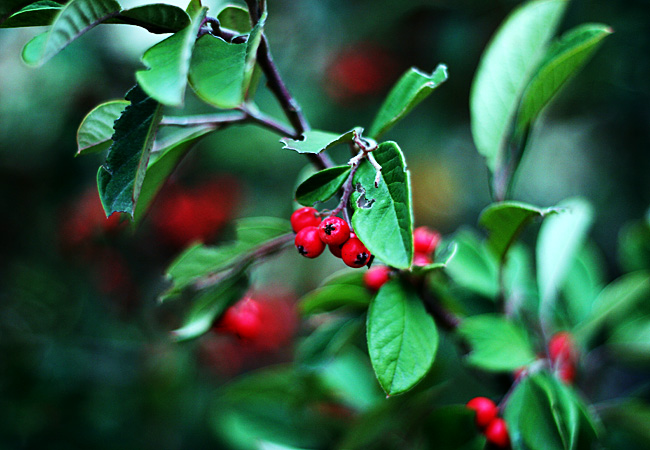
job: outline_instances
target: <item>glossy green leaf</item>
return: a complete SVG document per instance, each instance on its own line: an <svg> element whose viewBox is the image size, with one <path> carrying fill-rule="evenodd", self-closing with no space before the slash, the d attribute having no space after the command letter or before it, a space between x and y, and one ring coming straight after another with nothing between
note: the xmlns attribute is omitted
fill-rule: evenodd
<svg viewBox="0 0 650 450"><path fill-rule="evenodd" d="M0 20L1 23L0 28L26 27L35 26L46 26L52 24L56 16L62 8L61 4L48 0L44 0L33 3L26 6L13 14L3 22Z"/></svg>
<svg viewBox="0 0 650 450"><path fill-rule="evenodd" d="M362 129L356 128L348 131L342 134L328 132L317 130L306 131L303 135L301 140L296 140L286 137L279 140L284 144L283 149L293 150L299 153L317 154L329 148L339 144L351 142L355 134L359 134Z"/></svg>
<svg viewBox="0 0 650 450"><path fill-rule="evenodd" d="M174 284L161 296L163 300L175 297L184 289L198 282L201 278L224 271L229 270L241 260L245 258L257 247L283 235L290 237L291 228L288 220L266 217L260 218L249 218L237 220L237 238L235 242L215 247L210 247L202 245L196 245L187 249L172 262L167 270L167 276ZM287 244L291 242L291 238L286 240Z"/></svg>
<svg viewBox="0 0 650 450"><path fill-rule="evenodd" d="M586 408L570 388L548 374L543 372L525 378L516 386L508 401L504 416L508 425L514 449L545 450L567 450L577 448L590 448L591 441L595 435L593 428L584 430L591 427L591 420L588 415Z"/></svg>
<svg viewBox="0 0 650 450"><path fill-rule="evenodd" d="M431 74L425 73L415 68L410 68L400 79L392 89L377 113L369 132L369 136L376 139L391 128L404 117L448 78L447 67L443 64L439 64Z"/></svg>
<svg viewBox="0 0 650 450"><path fill-rule="evenodd" d="M191 24L191 19L183 9L173 5L161 3L140 6L124 10L115 18L104 21L109 24L113 23L135 25L146 29L150 32L159 34L166 33L175 33L180 31L187 27Z"/></svg>
<svg viewBox="0 0 650 450"><path fill-rule="evenodd" d="M235 272L222 280L217 284L209 288L204 291L194 299L190 310L184 319L182 325L177 329L171 332L174 339L178 341L182 341L195 338L205 333L209 330L216 319L231 305L241 298L242 298L248 288L248 279L240 272Z"/></svg>
<svg viewBox="0 0 650 450"><path fill-rule="evenodd" d="M409 285L393 279L381 287L369 309L367 323L367 339L370 358L380 384L388 395L396 395L407 391L417 384L426 374L433 364L438 344L438 332L432 317L427 313L422 302Z"/></svg>
<svg viewBox="0 0 650 450"><path fill-rule="evenodd" d="M34 0L3 0L0 4L0 26L4 26L4 22L13 14L19 11L23 8L33 3L35 3Z"/></svg>
<svg viewBox="0 0 650 450"><path fill-rule="evenodd" d="M88 113L81 123L77 132L77 151L76 156L97 153L108 149L112 143L112 136L114 132L114 122L118 119L129 104L127 100L116 100L100 104Z"/></svg>
<svg viewBox="0 0 650 450"><path fill-rule="evenodd" d="M376 161L382 167L380 183L375 187L376 170L367 160L362 161L353 179L355 189L350 200L354 213L351 220L356 234L374 256L378 258L386 264L399 269L409 269L413 254L413 229L410 184L410 174L406 167L404 157L396 142L384 142L372 153Z"/></svg>
<svg viewBox="0 0 650 450"><path fill-rule="evenodd" d="M351 169L349 166L336 166L319 171L312 175L306 180L299 185L296 191L296 201L302 205L307 206L312 206L318 202L324 202L330 199L341 187L348 177Z"/></svg>
<svg viewBox="0 0 650 450"><path fill-rule="evenodd" d="M203 36L196 41L189 72L189 80L194 90L201 99L219 108L230 109L240 106L245 100L254 70L257 50L261 41L266 15L252 29L246 43L229 43L222 39L208 34Z"/></svg>
<svg viewBox="0 0 650 450"><path fill-rule="evenodd" d="M98 24L110 18L118 15L122 8L115 0L72 0L59 13L48 31L35 37L27 43L23 50L23 60L30 65L38 66L43 64L77 38Z"/></svg>
<svg viewBox="0 0 650 450"><path fill-rule="evenodd" d="M346 284L330 284L316 289L305 295L300 301L300 309L303 314L308 315L324 312L332 311L344 307L349 307L357 309L365 310L370 303L371 297L370 293L365 287Z"/></svg>
<svg viewBox="0 0 650 450"><path fill-rule="evenodd" d="M520 202L508 201L491 204L482 211L479 218L479 224L486 228L489 234L487 243L488 247L492 250L500 261L504 259L508 250L526 225L536 218L543 217L549 214L556 213L558 209L550 208L540 208Z"/></svg>
<svg viewBox="0 0 650 450"><path fill-rule="evenodd" d="M457 243L451 242L441 250L437 250L433 262L424 266L417 266L415 265L411 267L411 272L417 275L425 274L436 270L445 269L450 262L455 256L458 248Z"/></svg>
<svg viewBox="0 0 650 450"><path fill-rule="evenodd" d="M484 370L493 371L504 371L509 372L526 365L535 360L535 353L530 343L525 329L501 315L485 314L466 318L461 323L458 331L468 342L471 348L468 358L468 363Z"/></svg>
<svg viewBox="0 0 650 450"><path fill-rule="evenodd" d="M467 230L461 230L453 236L453 241L457 247L454 258L449 261L446 268L446 273L459 285L485 297L496 298L499 291L498 274L498 263L494 255L476 235L476 234Z"/></svg>
<svg viewBox="0 0 650 450"><path fill-rule="evenodd" d="M563 209L562 213L547 218L541 225L537 243L537 277L540 295L541 307L545 309L545 313L550 313L558 292L562 287L567 274L573 263L574 259L584 243L592 223L594 214L592 206L585 200L581 198L574 198L562 202L558 205L558 209Z"/></svg>
<svg viewBox="0 0 650 450"><path fill-rule="evenodd" d="M136 72L136 78L139 84L148 95L163 104L174 106L179 106L183 104L192 53L200 25L207 12L207 8L201 8L192 19L192 24L189 26L158 43L145 52L142 59L144 64L150 69Z"/></svg>
<svg viewBox="0 0 650 450"><path fill-rule="evenodd" d="M157 139L152 152L140 193L134 212L134 221L138 222L142 219L158 191L192 146L207 134L218 128L214 125L198 125L191 127L176 128L171 133L167 133L164 139Z"/></svg>
<svg viewBox="0 0 650 450"><path fill-rule="evenodd" d="M510 138L511 124L514 119L522 95L546 51L548 42L554 34L560 19L568 3L568 0L536 0L524 3L512 12L493 37L481 58L472 86L470 96L471 124L473 138L479 153L485 157L489 169L494 173L498 167L504 164L505 152Z"/></svg>
<svg viewBox="0 0 650 450"><path fill-rule="evenodd" d="M566 82L575 73L584 65L601 44L603 39L612 33L611 27L601 24L584 24L567 32L549 48L542 62L527 87L523 95L520 108L517 117L517 127L522 130L528 127L544 107Z"/></svg>
<svg viewBox="0 0 650 450"><path fill-rule="evenodd" d="M623 275L606 286L600 293L594 302L591 313L585 323L576 330L575 334L579 336L583 339L587 339L603 325L607 322L613 323L622 322L628 316L635 312L637 307L644 302L650 297L650 272L646 271L638 271Z"/></svg>
<svg viewBox="0 0 650 450"><path fill-rule="evenodd" d="M98 187L102 203L107 216L115 212L126 212L133 216L136 205L144 179L148 163L162 113L160 104L148 96L136 85L125 97L130 103L114 126L115 132L112 138L113 143L109 149L105 163L100 167L97 176Z"/></svg>

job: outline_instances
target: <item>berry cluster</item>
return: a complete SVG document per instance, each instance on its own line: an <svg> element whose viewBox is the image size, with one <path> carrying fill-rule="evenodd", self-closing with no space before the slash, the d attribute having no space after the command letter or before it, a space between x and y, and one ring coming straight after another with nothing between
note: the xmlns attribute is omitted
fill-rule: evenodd
<svg viewBox="0 0 650 450"><path fill-rule="evenodd" d="M486 438L487 442L499 448L508 448L510 445L510 440L505 419L498 417L499 413L498 408L493 401L485 397L475 397L466 404L466 407L476 412L476 424Z"/></svg>
<svg viewBox="0 0 650 450"><path fill-rule="evenodd" d="M344 220L335 216L329 216L322 221L315 208L309 207L303 207L293 212L290 220L293 230L296 234L295 245L300 254L308 258L316 258L328 247L333 255L342 259L344 263L350 267L359 268L371 263L372 256L370 252L351 230L349 224Z"/></svg>

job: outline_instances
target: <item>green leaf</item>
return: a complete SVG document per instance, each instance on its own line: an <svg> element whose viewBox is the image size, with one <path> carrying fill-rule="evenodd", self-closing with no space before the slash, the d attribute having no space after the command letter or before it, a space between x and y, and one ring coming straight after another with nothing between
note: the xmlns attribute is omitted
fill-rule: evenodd
<svg viewBox="0 0 650 450"><path fill-rule="evenodd" d="M370 358L380 384L388 395L396 395L407 391L417 384L426 374L433 364L438 344L438 331L432 318L426 311L422 302L410 286L397 280L392 280L381 287L370 307L367 322L367 339Z"/></svg>
<svg viewBox="0 0 650 450"><path fill-rule="evenodd" d="M458 248L456 243L452 242L445 246L438 246L443 250L436 250L435 258L433 262L424 266L411 266L411 272L417 275L425 274L437 270L444 269L455 256Z"/></svg>
<svg viewBox="0 0 650 450"><path fill-rule="evenodd" d="M497 31L482 56L471 88L470 101L472 135L478 152L485 157L489 169L494 173L499 167L504 165L505 152L510 140L510 131L521 97L546 50L548 42L554 34L560 19L568 3L568 0L537 0L527 2L515 9Z"/></svg>
<svg viewBox="0 0 650 450"><path fill-rule="evenodd" d="M192 52L200 25L207 12L207 8L201 8L192 19L192 24L189 26L158 43L146 51L143 56L142 61L150 69L136 72L136 78L139 84L148 95L163 104L174 106L179 106L183 104L185 90L192 56Z"/></svg>
<svg viewBox="0 0 650 450"><path fill-rule="evenodd" d="M447 265L446 272L457 284L478 294L490 298L496 298L499 291L498 274L498 263L494 255L476 235L476 234L468 230L461 230L453 236L453 241L457 247L454 257Z"/></svg>
<svg viewBox="0 0 650 450"><path fill-rule="evenodd" d="M257 49L261 41L266 15L264 15L252 30L245 43L229 43L222 39L208 34L203 36L196 41L189 72L190 84L201 99L219 108L230 109L238 107L244 102L251 80L255 65Z"/></svg>
<svg viewBox="0 0 650 450"><path fill-rule="evenodd" d="M645 402L639 399L629 399L607 408L603 408L601 414L607 425L608 429L616 426L628 431L640 440L642 445L632 448L648 448L650 445L650 429L647 425L650 421L650 406Z"/></svg>
<svg viewBox="0 0 650 450"><path fill-rule="evenodd" d="M540 208L520 202L506 201L491 204L482 211L479 218L479 224L486 228L489 234L488 238L487 245L496 255L499 261L503 260L508 250L526 225L536 218L556 213L558 209L552 208Z"/></svg>
<svg viewBox="0 0 650 450"><path fill-rule="evenodd" d="M369 136L376 139L391 128L404 117L448 78L447 69L446 65L440 63L430 75L423 72L415 68L409 69L400 79L392 89L385 100L377 114L370 129Z"/></svg>
<svg viewBox="0 0 650 450"><path fill-rule="evenodd" d="M535 360L535 353L530 343L525 329L513 322L508 321L503 315L485 314L466 318L461 323L458 331L469 343L472 350L467 358L469 363L484 370L493 371L504 371L509 372L526 365Z"/></svg>
<svg viewBox="0 0 650 450"><path fill-rule="evenodd" d="M122 7L114 0L71 0L59 13L49 30L43 34L37 36L28 42L22 52L23 59L28 65L40 66L63 49L70 43L93 27L106 20L117 15Z"/></svg>
<svg viewBox="0 0 650 450"><path fill-rule="evenodd" d="M627 272L645 269L650 271L650 224L645 220L626 224L619 233L618 246L618 255L621 267Z"/></svg>
<svg viewBox="0 0 650 450"><path fill-rule="evenodd" d="M134 221L139 222L144 216L153 199L169 176L194 144L207 134L217 129L215 125L208 124L189 127L178 128L167 134L164 139L157 140L153 149L153 153L148 165L136 207L133 215Z"/></svg>
<svg viewBox="0 0 650 450"><path fill-rule="evenodd" d="M33 26L46 26L51 24L63 6L53 1L46 0L44 1L39 1L26 6L13 14L3 22L0 20L0 28L28 27Z"/></svg>
<svg viewBox="0 0 650 450"><path fill-rule="evenodd" d="M594 430L581 430L581 428L591 427L591 420L584 405L571 389L547 373L539 373L525 378L517 385L508 401L504 416L508 426L514 449L547 450L573 449L579 445L583 448L590 448L591 443L586 441L592 439L595 435Z"/></svg>
<svg viewBox="0 0 650 450"><path fill-rule="evenodd" d="M370 303L371 295L365 287L346 284L332 284L318 288L303 296L300 302L300 309L303 314L308 315L331 311L344 307L351 307L365 310Z"/></svg>
<svg viewBox="0 0 650 450"><path fill-rule="evenodd" d="M575 334L582 339L586 340L602 326L605 322L614 323L619 323L625 320L625 317L636 311L637 306L646 301L650 296L650 272L646 271L638 271L623 275L606 286L600 293L594 302L591 313L588 318L582 326L575 330Z"/></svg>
<svg viewBox="0 0 650 450"><path fill-rule="evenodd" d="M217 18L221 26L241 33L248 33L251 28L250 17L247 9L236 5L228 5L218 13Z"/></svg>
<svg viewBox="0 0 650 450"><path fill-rule="evenodd" d="M147 29L149 32L158 34L179 32L191 24L191 19L184 10L176 6L168 4L159 3L144 5L124 10L115 18L104 21L109 24L113 23L135 25Z"/></svg>
<svg viewBox="0 0 650 450"><path fill-rule="evenodd" d="M310 367L319 365L335 356L339 355L347 348L352 345L356 338L363 335L365 324L365 316L363 323L360 317L354 317L352 318L344 317L339 319L334 318L321 324L318 328L303 339L297 346L295 360L301 365Z"/></svg>
<svg viewBox="0 0 650 450"><path fill-rule="evenodd" d="M604 262L602 257L593 243L587 242L587 245L583 246L574 259L572 266L569 269L562 290L563 297L572 327L586 320L591 313L593 304L605 285Z"/></svg>
<svg viewBox="0 0 650 450"><path fill-rule="evenodd" d="M362 128L355 128L341 134L316 130L305 131L301 140L296 140L286 137L279 140L284 144L283 149L293 150L302 154L317 154L333 146L344 143L351 142L356 134L361 134Z"/></svg>
<svg viewBox="0 0 650 450"><path fill-rule="evenodd" d="M635 362L646 362L650 361L650 316L645 316L634 320L618 323L607 343L612 355L614 355L618 358Z"/></svg>
<svg viewBox="0 0 650 450"><path fill-rule="evenodd" d="M351 220L355 232L371 253L386 264L399 269L409 269L413 254L413 232L410 184L410 174L406 167L404 157L396 142L383 142L371 153L382 168L380 181L377 188L375 184L376 170L367 160L362 161L353 179L355 189L350 199L354 213Z"/></svg>
<svg viewBox="0 0 650 450"><path fill-rule="evenodd" d="M319 171L312 175L306 180L299 185L296 191L296 201L302 205L307 206L312 206L318 202L324 202L330 199L341 187L348 177L351 169L349 166L336 166Z"/></svg>
<svg viewBox="0 0 650 450"><path fill-rule="evenodd" d="M88 113L81 123L77 132L77 144L78 150L75 156L97 153L108 149L112 143L112 139L114 122L118 119L129 104L127 100L116 100L100 104Z"/></svg>
<svg viewBox="0 0 650 450"><path fill-rule="evenodd" d="M0 4L0 26L13 14L17 12L28 5L35 3L34 0L3 0Z"/></svg>
<svg viewBox="0 0 650 450"><path fill-rule="evenodd" d="M544 309L543 313L550 314L558 292L562 287L567 274L572 265L575 258L585 241L593 220L593 209L587 201L581 198L574 198L561 202L558 207L566 210L561 213L547 218L541 225L537 243L537 277L541 302L540 307Z"/></svg>
<svg viewBox="0 0 650 450"><path fill-rule="evenodd" d="M601 44L602 40L613 32L608 26L601 24L584 24L567 32L549 48L542 62L527 87L523 95L517 119L517 126L520 130L527 129L543 108L561 88L571 76L577 72L588 60Z"/></svg>
<svg viewBox="0 0 650 450"><path fill-rule="evenodd" d="M235 272L222 280L217 284L207 289L195 298L189 312L185 318L180 328L172 331L172 335L176 341L182 341L195 338L207 332L211 327L214 321L231 305L241 298L242 298L248 288L248 279L240 272Z"/></svg>
<svg viewBox="0 0 650 450"><path fill-rule="evenodd" d="M475 413L464 405L450 405L440 407L433 411L426 419L426 429L428 433L435 441L435 450L481 450L485 449L486 443L485 437L482 435L476 425Z"/></svg>
<svg viewBox="0 0 650 450"><path fill-rule="evenodd" d="M147 166L159 123L162 117L161 106L158 102L149 97L136 85L125 97L131 103L116 122L114 126L115 132L112 138L113 142L110 148L104 165L99 168L97 177L100 196L105 211L108 217L114 212L126 212L133 216L136 205L144 179Z"/></svg>
<svg viewBox="0 0 650 450"><path fill-rule="evenodd" d="M172 263L167 270L167 276L174 285L163 294L162 301L177 296L182 290L199 281L202 277L228 270L257 247L273 239L281 236L291 231L290 223L286 220L267 217L249 218L237 220L237 240L232 243L216 247L209 247L202 245L197 245L189 248Z"/></svg>

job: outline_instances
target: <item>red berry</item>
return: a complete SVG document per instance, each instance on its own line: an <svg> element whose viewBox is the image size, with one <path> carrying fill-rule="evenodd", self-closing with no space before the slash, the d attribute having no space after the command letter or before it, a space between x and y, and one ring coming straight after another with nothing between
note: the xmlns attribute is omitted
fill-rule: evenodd
<svg viewBox="0 0 650 450"><path fill-rule="evenodd" d="M390 268L386 266L374 266L364 273L363 278L364 283L367 288L372 291L376 291L387 282L390 278Z"/></svg>
<svg viewBox="0 0 650 450"><path fill-rule="evenodd" d="M318 228L315 226L309 226L304 228L303 228L297 233L294 241L299 253L308 258L315 258L323 252L325 248L325 243L320 238Z"/></svg>
<svg viewBox="0 0 650 450"><path fill-rule="evenodd" d="M342 245L350 238L350 227L346 221L336 216L330 216L322 221L319 226L319 235L322 241L329 245Z"/></svg>
<svg viewBox="0 0 650 450"><path fill-rule="evenodd" d="M574 382L576 375L576 368L574 363L568 362L570 363L566 363L560 364L557 368L557 375L560 380L567 384L571 384Z"/></svg>
<svg viewBox="0 0 650 450"><path fill-rule="evenodd" d="M510 440L505 420L501 418L495 418L488 424L484 431L484 434L488 442L496 446L502 448L507 448L510 444Z"/></svg>
<svg viewBox="0 0 650 450"><path fill-rule="evenodd" d="M317 227L321 222L321 218L317 214L317 210L312 207L303 207L295 210L291 216L290 220L293 231L297 233L302 229L306 227L311 226Z"/></svg>
<svg viewBox="0 0 650 450"><path fill-rule="evenodd" d="M258 302L248 297L244 298L226 310L220 322L220 326L227 331L237 335L242 338L249 339L254 339L260 332L262 327L262 323L260 315L260 306Z"/></svg>
<svg viewBox="0 0 650 450"><path fill-rule="evenodd" d="M422 253L414 253L413 265L418 266L426 266L432 263L433 262L430 256L427 255Z"/></svg>
<svg viewBox="0 0 650 450"><path fill-rule="evenodd" d="M425 226L422 226L415 229L413 233L414 245L414 252L428 255L432 255L441 239L441 234Z"/></svg>
<svg viewBox="0 0 650 450"><path fill-rule="evenodd" d="M343 244L339 245L328 245L328 247L330 251L335 257L340 258L342 257L342 250Z"/></svg>
<svg viewBox="0 0 650 450"><path fill-rule="evenodd" d="M476 397L467 402L466 407L475 411L476 411L476 423L479 428L484 428L496 418L498 414L498 409L494 402L488 398L484 397Z"/></svg>
<svg viewBox="0 0 650 450"><path fill-rule="evenodd" d="M575 342L571 334L566 331L562 331L555 334L549 339L548 348L549 357L553 365L557 365L561 366L565 363L575 364L578 354Z"/></svg>
<svg viewBox="0 0 650 450"><path fill-rule="evenodd" d="M371 254L362 242L357 238L351 238L342 246L342 258L345 264L354 268L359 268L367 264L370 260Z"/></svg>

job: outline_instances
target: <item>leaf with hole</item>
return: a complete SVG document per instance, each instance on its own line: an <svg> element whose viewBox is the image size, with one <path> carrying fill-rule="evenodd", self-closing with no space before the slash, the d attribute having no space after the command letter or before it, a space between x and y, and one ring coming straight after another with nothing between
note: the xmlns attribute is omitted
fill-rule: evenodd
<svg viewBox="0 0 650 450"><path fill-rule="evenodd" d="M383 142L371 153L382 169L378 186L375 186L376 170L366 159L362 161L353 179L354 189L350 201L354 211L351 221L356 234L372 254L386 264L399 269L408 269L411 265L413 254L413 229L410 184L410 176L402 153L396 142Z"/></svg>

